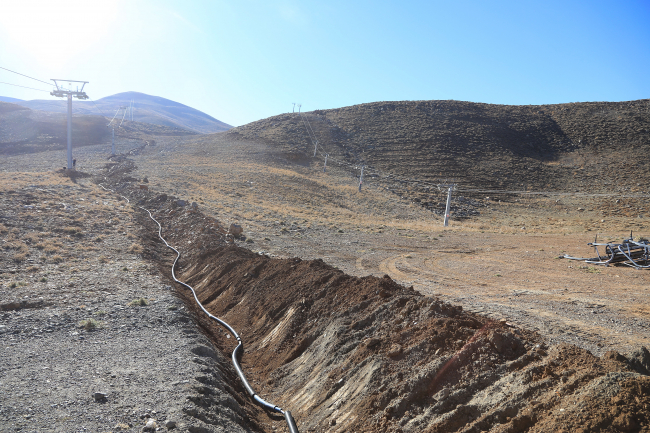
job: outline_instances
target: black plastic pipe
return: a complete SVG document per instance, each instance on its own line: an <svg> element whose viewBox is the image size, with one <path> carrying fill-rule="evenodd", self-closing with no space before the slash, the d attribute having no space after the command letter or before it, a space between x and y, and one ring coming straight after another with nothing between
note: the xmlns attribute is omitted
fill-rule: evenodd
<svg viewBox="0 0 650 433"><path fill-rule="evenodd" d="M241 380L244 387L253 400L259 405L267 409L284 415L287 424L291 433L299 433L295 421L291 415L290 411L281 409L280 407L266 401L256 394L246 378L239 362L239 357L243 351L243 343L240 337L237 333L229 324L208 312L206 308L201 304L195 291L191 286L177 279L175 273L175 268L180 256L180 252L169 244L162 236L162 226L153 216L150 211L142 207L139 208L148 213L150 218L159 226L158 234L159 238L164 242L167 247L174 251L177 255L172 265L171 271L173 280L187 288L190 289L197 304L206 315L217 322L228 330L238 343L232 354L231 358L237 373Z"/></svg>

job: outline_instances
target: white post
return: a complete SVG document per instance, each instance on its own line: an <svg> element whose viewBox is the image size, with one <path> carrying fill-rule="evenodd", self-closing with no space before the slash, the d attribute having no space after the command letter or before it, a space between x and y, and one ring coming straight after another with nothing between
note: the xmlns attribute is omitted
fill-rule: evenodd
<svg viewBox="0 0 650 433"><path fill-rule="evenodd" d="M328 156L328 154L325 155L325 160L323 170L323 172L326 172L326 168Z"/></svg>
<svg viewBox="0 0 650 433"><path fill-rule="evenodd" d="M450 207L452 190L453 186L449 186L447 198L445 213L444 220L444 226L447 227L449 222L450 212Z"/></svg>
<svg viewBox="0 0 650 433"><path fill-rule="evenodd" d="M114 129L114 125L112 128L112 155L115 155L115 146Z"/></svg>
<svg viewBox="0 0 650 433"><path fill-rule="evenodd" d="M361 192L363 181L363 174L365 166L362 165L361 170L360 178L359 183L359 187L358 191Z"/></svg>
<svg viewBox="0 0 650 433"><path fill-rule="evenodd" d="M72 130L72 121L71 123L72 115L72 93L68 93L67 96L68 101L67 122L67 166L68 170L73 169L72 152L71 136Z"/></svg>

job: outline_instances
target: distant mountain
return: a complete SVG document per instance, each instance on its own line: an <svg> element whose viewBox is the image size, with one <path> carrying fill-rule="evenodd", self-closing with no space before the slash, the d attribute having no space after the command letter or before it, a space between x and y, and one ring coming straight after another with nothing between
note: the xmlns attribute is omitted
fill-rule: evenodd
<svg viewBox="0 0 650 433"><path fill-rule="evenodd" d="M153 96L137 92L123 92L94 101L73 100L74 115L101 115L112 118L120 106L127 106L134 100L133 121L180 128L200 133L211 133L229 130L231 126L191 107L160 97ZM15 103L34 110L38 110L65 113L67 109L66 101L61 99L25 101L6 97L0 97L0 101ZM120 111L120 120L124 112Z"/></svg>
<svg viewBox="0 0 650 433"><path fill-rule="evenodd" d="M67 126L66 113L31 109L14 103L0 102L0 155L9 155L40 152L53 150L64 149L67 145ZM72 120L72 143L75 148L85 146L111 143L112 129L107 127L107 120L103 116L91 115L83 115L76 113ZM133 121L126 121L119 127L115 128L115 139L120 140L124 139L133 140L139 140L142 144L153 138L168 136L181 137L199 134L184 128Z"/></svg>
<svg viewBox="0 0 650 433"><path fill-rule="evenodd" d="M0 101L4 102L13 103L18 103L18 104L25 101L19 99L8 97L6 97L0 96Z"/></svg>

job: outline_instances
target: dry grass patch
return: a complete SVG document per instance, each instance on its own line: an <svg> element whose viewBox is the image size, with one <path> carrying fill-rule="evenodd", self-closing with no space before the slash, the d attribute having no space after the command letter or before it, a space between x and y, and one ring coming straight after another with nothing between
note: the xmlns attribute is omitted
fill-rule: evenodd
<svg viewBox="0 0 650 433"><path fill-rule="evenodd" d="M63 232L71 236L75 236L79 237L83 236L82 230L81 228L72 226L70 226L63 228Z"/></svg>
<svg viewBox="0 0 650 433"><path fill-rule="evenodd" d="M36 233L33 232L23 236L23 240L28 243L32 244L36 244L39 240L39 235Z"/></svg>
<svg viewBox="0 0 650 433"><path fill-rule="evenodd" d="M135 299L128 303L129 306L147 306L148 304L148 300L144 298L137 298L139 299Z"/></svg>
<svg viewBox="0 0 650 433"><path fill-rule="evenodd" d="M89 331L95 330L102 327L103 326L102 322L96 320L92 318L88 319L86 319L79 322L79 327L83 328L84 330Z"/></svg>
<svg viewBox="0 0 650 433"><path fill-rule="evenodd" d="M134 243L128 248L128 252L135 254L141 254L144 250L144 248L140 245L136 243Z"/></svg>
<svg viewBox="0 0 650 433"><path fill-rule="evenodd" d="M17 263L21 263L27 260L27 259L29 255L28 253L17 253L12 257L13 261Z"/></svg>
<svg viewBox="0 0 650 433"><path fill-rule="evenodd" d="M13 241L5 243L4 248L8 250L15 250L19 253L28 253L29 250L27 244L21 241Z"/></svg>
<svg viewBox="0 0 650 433"><path fill-rule="evenodd" d="M65 259L60 255L55 255L51 257L50 260L53 263L62 263Z"/></svg>
<svg viewBox="0 0 650 433"><path fill-rule="evenodd" d="M43 247L42 249L43 251L44 252L48 254L53 254L59 251L59 248L54 244L50 242L46 242Z"/></svg>

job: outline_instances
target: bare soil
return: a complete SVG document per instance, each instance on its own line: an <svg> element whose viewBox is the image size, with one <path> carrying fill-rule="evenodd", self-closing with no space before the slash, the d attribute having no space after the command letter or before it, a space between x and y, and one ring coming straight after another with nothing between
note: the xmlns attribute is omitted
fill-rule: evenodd
<svg viewBox="0 0 650 433"><path fill-rule="evenodd" d="M650 353L641 346L648 346L648 273L620 267L599 268L557 258L563 254L592 256L586 245L597 233L600 240L619 240L633 230L636 236L647 234L647 197L618 197L605 192L555 190L543 195L512 193L474 199L474 216L453 220L448 229L419 197L423 190L396 189L397 179L375 177L366 182L359 193L354 172L347 164L329 166L327 172L304 153L256 139L225 133L198 137L159 136L154 140L123 138L120 144L130 156L116 159L105 168L107 147L85 146L82 160L99 182L151 210L163 225L163 235L182 252L179 275L195 287L210 311L231 323L244 338L243 367L260 396L292 411L301 431L463 431L467 432L570 431L650 431ZM139 208L131 208L144 261L168 276L173 256L158 240L155 224ZM285 429L282 419L252 408L241 386L226 375L210 385L227 391L245 411L248 429L263 431ZM231 369L225 360L234 347L233 339L198 313L196 321L217 350L211 372ZM54 151L28 156L10 156L0 163L0 171L46 171L63 153ZM204 391L194 410L184 411L188 423L219 410L221 400ZM244 234L230 244L224 236L231 221L243 225ZM189 310L196 311L184 288L175 288ZM198 203L198 208L178 205L177 199Z"/></svg>

